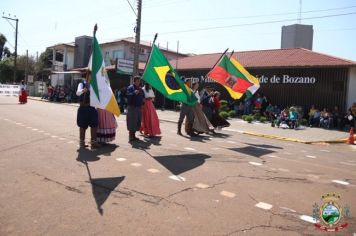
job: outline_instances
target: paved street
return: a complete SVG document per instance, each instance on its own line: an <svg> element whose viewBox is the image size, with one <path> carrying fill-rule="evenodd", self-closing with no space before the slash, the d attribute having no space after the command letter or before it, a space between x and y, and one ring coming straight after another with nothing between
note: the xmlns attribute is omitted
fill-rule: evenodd
<svg viewBox="0 0 356 236"><path fill-rule="evenodd" d="M284 235L325 235L326 233L315 228L312 217L314 203L322 204L321 195L328 193L341 194L341 204L350 206L351 218L347 219L348 226L337 233L328 233L328 235L354 235L356 229L356 146L341 144L304 144L257 137L227 130L213 136L203 135L197 138L176 135L176 123L161 121L162 138L144 139L132 145L128 141L128 133L126 129L126 116L122 115L118 118L117 138L113 144L105 146L98 150L78 149L78 129L76 125L76 106L30 100L27 105L19 105L16 97L0 96L0 235Z"/></svg>

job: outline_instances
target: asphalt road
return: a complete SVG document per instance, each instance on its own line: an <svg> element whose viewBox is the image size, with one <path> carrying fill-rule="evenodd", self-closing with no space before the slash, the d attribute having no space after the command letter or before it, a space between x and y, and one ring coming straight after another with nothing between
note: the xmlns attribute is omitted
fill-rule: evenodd
<svg viewBox="0 0 356 236"><path fill-rule="evenodd" d="M149 139L139 136L141 140L133 145L128 142L128 134L124 114L118 118L117 138L114 143L98 150L78 149L78 129L76 125L76 106L32 101L25 105L18 105L17 98L1 96L0 104L0 235L327 235L322 231L315 228L312 217L314 204L323 205L322 194L335 193L341 195L340 206L350 206L351 218L341 220L349 225L338 233L326 233L330 235L354 235L356 228L356 147L349 145L310 145L260 138L222 130L217 135L194 138L176 136L176 123L161 122L162 138Z"/></svg>

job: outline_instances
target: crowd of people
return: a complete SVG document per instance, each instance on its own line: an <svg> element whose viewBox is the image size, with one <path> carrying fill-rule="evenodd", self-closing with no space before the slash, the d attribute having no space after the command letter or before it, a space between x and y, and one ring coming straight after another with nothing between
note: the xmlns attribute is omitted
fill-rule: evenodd
<svg viewBox="0 0 356 236"><path fill-rule="evenodd" d="M330 110L326 108L318 109L313 105L311 107L308 113L304 114L303 109L300 107L294 106L286 107L282 109L278 106L271 103L267 97L259 94L254 95L256 96L245 98L244 102L239 102L238 104L234 104L234 109L237 115L238 116L254 114L258 113L262 116L266 116L266 120L270 121L272 126L282 127L295 129L300 125L302 120L305 120L304 125L311 127L319 127L329 129L349 130L350 127L355 127L356 111L356 102L344 113L341 112L338 106L334 106L334 108Z"/></svg>
<svg viewBox="0 0 356 236"><path fill-rule="evenodd" d="M69 86L64 86L56 85L54 88L52 85L48 85L47 89L47 93L42 96L42 99L47 99L48 101L59 102L65 102L69 103L77 101L75 94L75 90L74 90Z"/></svg>

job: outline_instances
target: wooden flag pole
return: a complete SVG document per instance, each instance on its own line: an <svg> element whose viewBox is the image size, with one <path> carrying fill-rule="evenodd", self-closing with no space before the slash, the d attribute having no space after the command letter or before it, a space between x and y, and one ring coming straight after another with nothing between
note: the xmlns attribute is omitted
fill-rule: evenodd
<svg viewBox="0 0 356 236"><path fill-rule="evenodd" d="M234 51L234 49L230 55L229 59L231 59L232 55L233 57Z"/></svg>
<svg viewBox="0 0 356 236"><path fill-rule="evenodd" d="M152 55L153 49L154 44L155 46L155 42L158 36L158 33L156 33L154 37L154 39L151 46L151 51L149 56L145 64L144 70L143 71L143 75L145 71L146 70L147 64L149 61Z"/></svg>

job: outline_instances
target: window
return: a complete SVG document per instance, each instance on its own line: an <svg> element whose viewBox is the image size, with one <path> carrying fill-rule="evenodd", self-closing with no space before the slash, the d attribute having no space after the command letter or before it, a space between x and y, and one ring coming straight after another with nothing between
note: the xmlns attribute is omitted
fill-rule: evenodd
<svg viewBox="0 0 356 236"><path fill-rule="evenodd" d="M116 59L124 59L124 50L122 49L118 49L120 50L114 50L113 53L113 57L111 57L115 60Z"/></svg>

